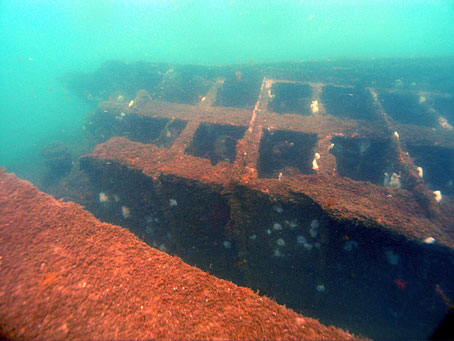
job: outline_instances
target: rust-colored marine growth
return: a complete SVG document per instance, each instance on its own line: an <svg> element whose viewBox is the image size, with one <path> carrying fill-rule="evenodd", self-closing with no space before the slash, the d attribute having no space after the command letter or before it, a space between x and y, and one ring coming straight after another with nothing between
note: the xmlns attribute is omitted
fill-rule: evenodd
<svg viewBox="0 0 454 341"><path fill-rule="evenodd" d="M221 280L183 262L180 258L171 256L150 247L122 227L100 222L81 207L73 203L58 201L29 184L0 169L0 338L15 339L303 339L353 339L351 335L333 327L325 327L315 320L303 317L265 297L260 297L249 289L239 287L230 282Z"/></svg>

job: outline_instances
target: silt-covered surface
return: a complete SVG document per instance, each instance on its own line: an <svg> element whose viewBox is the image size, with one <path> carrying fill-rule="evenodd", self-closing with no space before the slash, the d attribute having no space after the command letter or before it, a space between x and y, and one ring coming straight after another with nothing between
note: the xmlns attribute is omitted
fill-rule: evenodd
<svg viewBox="0 0 454 341"><path fill-rule="evenodd" d="M100 222L81 207L73 203L59 201L41 192L30 184L0 170L0 333L3 338L16 339L353 339L352 335L332 327L325 327L315 320L301 316L265 297L260 297L249 289L239 287L230 282L218 279L169 255L150 247L122 227Z"/></svg>

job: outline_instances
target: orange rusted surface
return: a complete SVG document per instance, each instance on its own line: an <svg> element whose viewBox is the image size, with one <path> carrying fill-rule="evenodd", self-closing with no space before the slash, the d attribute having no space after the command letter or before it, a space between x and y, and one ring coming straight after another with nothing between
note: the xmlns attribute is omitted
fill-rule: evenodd
<svg viewBox="0 0 454 341"><path fill-rule="evenodd" d="M352 335L332 327L325 327L315 320L301 316L265 297L261 297L250 290L219 279L184 263L181 259L153 249L122 227L100 222L80 206L70 202L63 202L41 192L29 183L0 169L0 333L2 338L37 339L325 339L353 339ZM130 155L130 162L140 155Z"/></svg>
<svg viewBox="0 0 454 341"><path fill-rule="evenodd" d="M214 166L210 164L209 160L188 155L173 155L166 150L154 146L131 142L123 138L114 138L96 147L91 157L103 160L114 160L123 165L133 167L140 170L148 176L156 178L161 174L168 174L205 183L210 183L227 186L233 182L247 186L273 196L290 198L301 195L308 196L319 205L332 217L339 220L348 219L373 227L382 227L403 235L412 240L423 240L429 236L436 238L438 242L453 248L453 238L448 232L452 223L452 201L446 200L439 204L444 213L436 220L430 220L414 195L409 190L379 186L366 182L356 181L346 177L330 176L321 174L307 175L297 175L290 177L284 177L280 180L276 179L257 179L255 168L242 168L238 171L234 164L221 162Z"/></svg>
<svg viewBox="0 0 454 341"><path fill-rule="evenodd" d="M454 244L454 205L448 198L439 204L435 202L432 192L416 174L415 166L411 157L403 152L400 141L391 140L388 155L400 169L403 181L407 184L401 188L386 187L365 181L357 181L345 176L339 176L336 159L331 152L333 138L369 138L388 142L395 128L390 122L376 97L373 103L376 107L375 116L382 120L379 125L375 122L340 119L328 114L305 116L290 114L279 114L266 110L265 104L269 98L265 85L271 81L265 79L256 107L253 111L243 109L168 103L156 101L144 101L140 99L147 96L146 91L139 92L132 107L116 102L102 102L97 111L104 111L113 117L121 111L136 117L181 119L188 122L187 127L175 141L170 149L129 141L125 138L114 138L97 146L89 157L104 160L114 160L123 165L137 169L154 178L162 174L174 175L182 178L229 187L232 183L247 186L275 197L291 199L296 196L305 195L322 207L330 216L338 220L350 220L369 226L383 228L402 235L411 240L421 241L428 237L436 238L439 243L452 248ZM259 177L259 150L264 131L272 134L276 131L287 131L315 135L317 141L312 152L317 152L322 157L318 161L320 168L315 174L303 174L288 168L280 179ZM212 165L208 159L190 155L185 151L199 125L204 124L237 125L247 127L246 134L236 142L236 157L233 163L223 162ZM403 126L399 126L404 141L414 139ZM446 138L445 145L452 143L452 138ZM434 139L436 135L432 134L427 135Z"/></svg>

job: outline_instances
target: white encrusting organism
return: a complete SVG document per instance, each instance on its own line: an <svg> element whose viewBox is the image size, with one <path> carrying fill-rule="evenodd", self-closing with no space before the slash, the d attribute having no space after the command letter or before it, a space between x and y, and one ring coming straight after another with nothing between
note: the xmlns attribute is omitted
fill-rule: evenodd
<svg viewBox="0 0 454 341"><path fill-rule="evenodd" d="M312 162L312 169L316 171L320 170L319 169L319 167L317 161L318 160L320 159L320 155L319 153L315 153L314 156L314 158Z"/></svg>
<svg viewBox="0 0 454 341"><path fill-rule="evenodd" d="M320 224L318 220L317 219L313 219L311 222L310 227L311 227L309 231L310 236L313 238L317 237L318 233L317 229L319 228Z"/></svg>
<svg viewBox="0 0 454 341"><path fill-rule="evenodd" d="M313 219L311 222L311 228L315 229L319 228L320 224L318 220L317 219Z"/></svg>
<svg viewBox="0 0 454 341"><path fill-rule="evenodd" d="M314 157L312 164L312 168L313 170L318 171L319 169L319 167L316 159Z"/></svg>
<svg viewBox="0 0 454 341"><path fill-rule="evenodd" d="M291 220L289 224L292 229L293 229L299 225L297 223L296 220Z"/></svg>
<svg viewBox="0 0 454 341"><path fill-rule="evenodd" d="M280 247L281 245L281 247L286 245L285 241L281 238L279 238L276 242Z"/></svg>
<svg viewBox="0 0 454 341"><path fill-rule="evenodd" d="M435 241L436 240L432 237L428 237L424 239L423 242L427 244L433 244Z"/></svg>
<svg viewBox="0 0 454 341"><path fill-rule="evenodd" d="M438 204L442 199L442 196L441 191L437 190L432 193L435 195L435 199Z"/></svg>
<svg viewBox="0 0 454 341"><path fill-rule="evenodd" d="M326 289L326 288L323 284L319 284L318 286L317 284L316 290L321 293L322 291L323 293Z"/></svg>
<svg viewBox="0 0 454 341"><path fill-rule="evenodd" d="M306 238L304 236L300 235L298 235L297 238L297 243L298 245L302 245L307 251L311 251L313 247L313 245L307 242ZM320 248L320 245L318 245L317 248ZM320 243L315 243L318 244Z"/></svg>
<svg viewBox="0 0 454 341"><path fill-rule="evenodd" d="M441 116L439 117L438 118L438 122L440 126L444 129L451 130L453 130L453 128L451 124L449 124L449 123L446 118L445 118Z"/></svg>
<svg viewBox="0 0 454 341"><path fill-rule="evenodd" d="M109 199L108 195L103 192L100 192L99 195L99 202L102 203L106 203L110 200Z"/></svg>
<svg viewBox="0 0 454 341"><path fill-rule="evenodd" d="M416 168L417 170L418 176L421 178L423 178L423 171L422 167L418 167Z"/></svg>
<svg viewBox="0 0 454 341"><path fill-rule="evenodd" d="M169 202L170 207L176 207L178 205L177 200L173 199L170 199Z"/></svg>
<svg viewBox="0 0 454 341"><path fill-rule="evenodd" d="M390 181L390 186L395 188L399 188L401 187L400 176L395 173L394 172L391 176Z"/></svg>
<svg viewBox="0 0 454 341"><path fill-rule="evenodd" d="M316 99L314 102L313 100L310 106L312 113L314 113L314 114L318 112L319 111L318 102Z"/></svg>
<svg viewBox="0 0 454 341"><path fill-rule="evenodd" d="M130 217L130 211L128 207L124 206L121 207L122 216L126 219Z"/></svg>
<svg viewBox="0 0 454 341"><path fill-rule="evenodd" d="M273 224L273 229L277 231L279 231L283 229L283 228L281 224L276 222L276 223Z"/></svg>
<svg viewBox="0 0 454 341"><path fill-rule="evenodd" d="M392 175L390 177L389 175L386 171L384 174L384 186L386 187L401 188L400 175L396 174L397 173L392 173Z"/></svg>
<svg viewBox="0 0 454 341"><path fill-rule="evenodd" d="M298 235L297 238L297 243L300 244L305 245L303 244L307 243L306 238L304 236L300 235Z"/></svg>
<svg viewBox="0 0 454 341"><path fill-rule="evenodd" d="M309 251L311 251L313 247L312 244L308 243L304 243L306 244L303 244L304 248Z"/></svg>
<svg viewBox="0 0 454 341"><path fill-rule="evenodd" d="M313 239L314 238L318 235L318 232L314 229L310 229L309 232L309 233Z"/></svg>
<svg viewBox="0 0 454 341"><path fill-rule="evenodd" d="M279 249L275 249L273 255L275 257L283 257L283 253L282 255Z"/></svg>

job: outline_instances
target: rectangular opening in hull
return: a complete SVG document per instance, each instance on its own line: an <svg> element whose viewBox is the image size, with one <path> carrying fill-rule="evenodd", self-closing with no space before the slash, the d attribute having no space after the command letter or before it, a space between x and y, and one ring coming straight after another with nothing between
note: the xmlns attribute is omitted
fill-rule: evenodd
<svg viewBox="0 0 454 341"><path fill-rule="evenodd" d="M242 138L247 128L242 126L222 125L205 123L200 125L196 132L190 145L186 150L186 153L194 156L206 158L211 161L212 165L216 165L218 162L223 161L233 163L236 156L236 141Z"/></svg>
<svg viewBox="0 0 454 341"><path fill-rule="evenodd" d="M274 131L265 130L261 140L259 152L260 156L258 163L258 172L259 178L278 178L280 173L284 175L309 174L313 174L312 165L313 154L312 151L317 141L317 134L308 134L296 132L280 130Z"/></svg>
<svg viewBox="0 0 454 341"><path fill-rule="evenodd" d="M311 111L310 107L312 96L312 89L310 85L305 84L283 83L274 83L271 90L272 99L268 106L269 110L280 114L285 113L294 113L302 115L310 115Z"/></svg>

